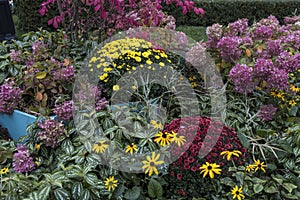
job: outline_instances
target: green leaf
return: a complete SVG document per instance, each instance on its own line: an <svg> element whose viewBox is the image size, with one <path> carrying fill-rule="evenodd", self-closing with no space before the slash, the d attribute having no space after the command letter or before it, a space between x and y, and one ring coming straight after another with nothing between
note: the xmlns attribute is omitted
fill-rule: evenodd
<svg viewBox="0 0 300 200"><path fill-rule="evenodd" d="M97 181L98 183L98 179L96 175L91 173L89 173L85 175L84 178L87 183L91 185L94 185Z"/></svg>
<svg viewBox="0 0 300 200"><path fill-rule="evenodd" d="M163 193L163 191L162 187L160 183L154 179L151 179L148 185L148 193L151 198L161 197Z"/></svg>
<svg viewBox="0 0 300 200"><path fill-rule="evenodd" d="M294 189L298 188L297 187L297 186L291 183L283 183L282 187L283 186L290 194L293 190Z"/></svg>
<svg viewBox="0 0 300 200"><path fill-rule="evenodd" d="M237 134L240 141L243 146L243 147L248 148L250 147L250 143L246 136L243 134L239 133Z"/></svg>
<svg viewBox="0 0 300 200"><path fill-rule="evenodd" d="M90 199L90 197L91 195L89 190L84 190L82 196L81 195L80 199L85 200L86 198L86 200Z"/></svg>
<svg viewBox="0 0 300 200"><path fill-rule="evenodd" d="M51 187L50 185L46 185L43 187L42 188L39 192L38 194L39 200L47 200L50 192L51 191Z"/></svg>
<svg viewBox="0 0 300 200"><path fill-rule="evenodd" d="M267 187L263 190L267 193L276 193L279 191L275 188L277 187L271 186L269 187Z"/></svg>
<svg viewBox="0 0 300 200"><path fill-rule="evenodd" d="M259 184L254 184L253 188L255 193L256 193L256 194L260 192L264 189L263 185Z"/></svg>
<svg viewBox="0 0 300 200"><path fill-rule="evenodd" d="M76 182L74 183L73 183L71 191L72 197L77 200L82 195L83 187L82 183L80 182Z"/></svg>
<svg viewBox="0 0 300 200"><path fill-rule="evenodd" d="M45 72L39 72L36 74L36 78L39 79L44 79L47 75L47 73Z"/></svg>
<svg viewBox="0 0 300 200"><path fill-rule="evenodd" d="M289 113L290 115L295 117L296 116L298 111L298 107L296 106L292 106L289 111Z"/></svg>
<svg viewBox="0 0 300 200"><path fill-rule="evenodd" d="M139 197L141 192L141 188L136 186L131 189L127 190L127 192L126 192L124 197L127 199L131 200L135 200L139 198L137 197Z"/></svg>
<svg viewBox="0 0 300 200"><path fill-rule="evenodd" d="M70 198L69 194L65 189L61 188L57 188L54 192L54 194L56 198L56 199L61 200L70 200Z"/></svg>

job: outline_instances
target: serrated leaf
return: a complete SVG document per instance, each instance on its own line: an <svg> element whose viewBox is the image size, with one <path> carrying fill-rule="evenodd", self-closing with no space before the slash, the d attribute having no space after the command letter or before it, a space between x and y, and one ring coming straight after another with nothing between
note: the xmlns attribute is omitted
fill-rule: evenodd
<svg viewBox="0 0 300 200"><path fill-rule="evenodd" d="M131 200L135 200L138 199L139 195L140 197L141 188L136 186L131 189L127 190L124 197L127 199Z"/></svg>
<svg viewBox="0 0 300 200"><path fill-rule="evenodd" d="M157 198L162 196L163 192L163 191L162 187L160 183L154 179L152 179L149 181L148 188L148 193L151 198Z"/></svg>

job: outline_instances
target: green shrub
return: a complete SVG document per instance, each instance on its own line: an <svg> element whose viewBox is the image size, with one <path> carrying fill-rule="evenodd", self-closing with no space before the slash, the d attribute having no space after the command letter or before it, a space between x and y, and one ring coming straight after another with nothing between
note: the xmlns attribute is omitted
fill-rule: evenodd
<svg viewBox="0 0 300 200"><path fill-rule="evenodd" d="M211 25L214 23L227 24L236 20L239 18L248 18L250 23L257 21L270 15L271 14L275 16L282 22L284 17L292 15L296 11L300 8L300 1L288 0L275 0L271 1L251 0L227 0L229 1L221 0L202 0L200 1L195 1L195 5L198 7L202 7L205 11L205 15L203 17L197 16L192 13L188 13L187 15L180 15L180 9L173 5L165 6L164 10L175 17L177 21L177 25L207 26Z"/></svg>
<svg viewBox="0 0 300 200"><path fill-rule="evenodd" d="M42 17L38 11L42 0L33 1L31 0L16 0L15 3L15 14L19 20L17 25L16 28L17 33L20 35L30 31L36 31L41 27L48 30L53 30L52 26L48 26L47 19L51 18L52 14L55 14L53 13L48 13L46 17Z"/></svg>

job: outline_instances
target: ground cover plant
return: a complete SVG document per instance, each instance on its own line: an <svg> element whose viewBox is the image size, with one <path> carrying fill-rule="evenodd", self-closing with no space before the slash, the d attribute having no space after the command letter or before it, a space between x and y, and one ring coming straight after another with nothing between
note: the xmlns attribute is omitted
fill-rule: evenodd
<svg viewBox="0 0 300 200"><path fill-rule="evenodd" d="M70 8L83 9L78 15L78 25L54 32L42 30L25 34L21 41L3 42L0 48L0 112L12 112L15 108L38 113L36 121L27 127L27 134L18 141L8 140L6 129L0 128L1 139L0 152L0 199L139 199L190 199L194 200L213 199L300 199L300 120L299 116L300 70L300 16L287 17L284 24L280 24L276 17L271 15L252 24L246 19L240 19L227 25L215 24L206 28L206 35L198 42L164 24L162 18L155 18L163 28L149 29L142 27L118 33L118 27L113 27L117 34L100 43L92 32L84 33L80 31L86 22L90 8L96 12L91 17L101 16L101 20L108 19L109 11L99 9L103 2L91 1L73 3L63 1L61 15L49 21L54 25L65 24L75 16L68 15ZM212 67L220 74L221 84L215 97L207 83L219 83L210 76ZM46 12L55 1L46 1L39 12ZM211 55L212 65L202 65L204 55ZM193 3L187 2L179 6L187 11ZM207 74L196 74L199 68L204 68ZM151 82L142 78L154 71L154 76L149 75ZM184 95L190 91L195 94L194 99ZM78 28L77 36L70 34L74 27ZM109 32L108 26L100 26L101 31ZM137 4L129 8L135 9L143 5ZM221 112L220 117L211 111ZM195 110L190 109L192 105L197 105ZM49 118L54 113L57 119Z"/></svg>

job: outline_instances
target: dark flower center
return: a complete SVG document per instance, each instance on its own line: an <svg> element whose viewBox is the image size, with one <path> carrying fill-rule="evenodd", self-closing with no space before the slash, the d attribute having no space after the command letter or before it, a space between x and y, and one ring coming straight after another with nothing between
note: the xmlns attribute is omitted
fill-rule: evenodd
<svg viewBox="0 0 300 200"><path fill-rule="evenodd" d="M236 195L239 195L240 194L239 191L236 191Z"/></svg>
<svg viewBox="0 0 300 200"><path fill-rule="evenodd" d="M155 163L154 162L150 162L150 164L149 164L151 167L155 165Z"/></svg>
<svg viewBox="0 0 300 200"><path fill-rule="evenodd" d="M263 166L260 164L258 164L258 167L261 168Z"/></svg>
<svg viewBox="0 0 300 200"><path fill-rule="evenodd" d="M208 170L212 170L212 166L208 166L207 168Z"/></svg>
<svg viewBox="0 0 300 200"><path fill-rule="evenodd" d="M165 138L163 139L167 138L167 134L165 133L163 133L162 136L162 138Z"/></svg>

